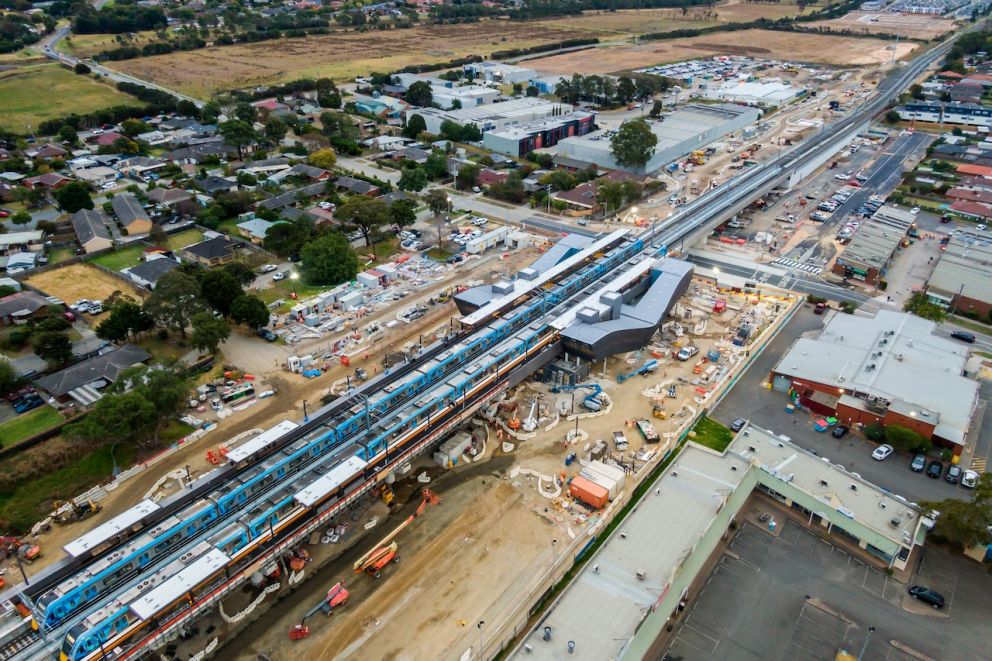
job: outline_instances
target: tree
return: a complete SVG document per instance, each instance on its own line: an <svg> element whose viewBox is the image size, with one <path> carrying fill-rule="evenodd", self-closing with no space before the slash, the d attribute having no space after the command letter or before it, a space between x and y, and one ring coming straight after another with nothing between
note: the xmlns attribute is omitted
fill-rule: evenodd
<svg viewBox="0 0 992 661"><path fill-rule="evenodd" d="M75 145L78 141L78 133L71 125L63 125L58 132L58 138L63 142Z"/></svg>
<svg viewBox="0 0 992 661"><path fill-rule="evenodd" d="M10 361L5 358L0 357L0 395L4 395L15 389L20 382L20 378Z"/></svg>
<svg viewBox="0 0 992 661"><path fill-rule="evenodd" d="M409 86L405 95L405 101L410 104L421 107L427 107L431 106L433 99L431 85L425 81L417 81Z"/></svg>
<svg viewBox="0 0 992 661"><path fill-rule="evenodd" d="M556 170L540 178L540 183L546 186L550 185L554 191L565 191L570 190L575 187L577 183L574 176L564 170Z"/></svg>
<svg viewBox="0 0 992 661"><path fill-rule="evenodd" d="M19 225L24 225L31 222L32 218L31 214L26 211L21 210L16 212L12 215L10 219L12 223Z"/></svg>
<svg viewBox="0 0 992 661"><path fill-rule="evenodd" d="M112 393L136 392L152 404L159 417L160 425L179 409L181 403L185 400L188 387L179 369L172 365L157 365L152 367L144 365L137 365L123 371L111 388Z"/></svg>
<svg viewBox="0 0 992 661"><path fill-rule="evenodd" d="M133 137L151 130L150 124L138 119L130 118L121 122L121 132L129 137Z"/></svg>
<svg viewBox="0 0 992 661"><path fill-rule="evenodd" d="M616 91L616 101L621 104L627 104L632 101L637 91L635 83L631 78L625 76L621 76L618 81Z"/></svg>
<svg viewBox="0 0 992 661"><path fill-rule="evenodd" d="M889 124L893 124L897 123L901 120L901 116L899 112L893 109L886 112L884 116L884 121Z"/></svg>
<svg viewBox="0 0 992 661"><path fill-rule="evenodd" d="M455 178L458 189L463 190L470 189L478 184L479 177L481 173L481 168L475 164L467 164L461 166L458 170Z"/></svg>
<svg viewBox="0 0 992 661"><path fill-rule="evenodd" d="M361 196L357 196L349 199L337 208L334 216L346 224L354 225L361 231L366 243L370 247L373 257L375 254L374 243L378 230L389 223L391 219L388 205L383 200Z"/></svg>
<svg viewBox="0 0 992 661"><path fill-rule="evenodd" d="M82 209L94 209L94 204L90 196L88 186L82 182L74 181L54 191L54 196L60 208L67 213L74 213Z"/></svg>
<svg viewBox="0 0 992 661"><path fill-rule="evenodd" d="M643 185L635 181L627 180L622 182L623 196L627 203L632 203L640 200L643 193Z"/></svg>
<svg viewBox="0 0 992 661"><path fill-rule="evenodd" d="M529 85L524 92L527 97L535 97L539 96L540 92L539 88L534 85Z"/></svg>
<svg viewBox="0 0 992 661"><path fill-rule="evenodd" d="M939 322L943 321L946 317L946 312L942 307L932 302L924 292L915 292L904 304L903 310L932 321Z"/></svg>
<svg viewBox="0 0 992 661"><path fill-rule="evenodd" d="M433 180L446 178L448 174L447 159L446 155L438 150L434 150L428 157L422 168L427 172L429 178Z"/></svg>
<svg viewBox="0 0 992 661"><path fill-rule="evenodd" d="M232 120L219 124L218 128L225 140L230 144L237 148L239 159L243 158L243 151L245 147L254 144L257 140L257 136L252 126L248 121L240 120Z"/></svg>
<svg viewBox="0 0 992 661"><path fill-rule="evenodd" d="M407 191L419 191L426 187L428 183L428 174L423 168L416 166L404 168L397 185L399 189Z"/></svg>
<svg viewBox="0 0 992 661"><path fill-rule="evenodd" d="M224 270L212 270L205 273L200 280L200 286L203 293L203 297L212 308L226 317L230 315L230 307L234 300L243 294L241 285L231 274Z"/></svg>
<svg viewBox="0 0 992 661"><path fill-rule="evenodd" d="M91 412L82 420L65 428L65 435L70 438L93 440L114 443L130 442L136 439L147 441L153 437L159 421L154 404L137 392L118 393L107 394L98 401Z"/></svg>
<svg viewBox="0 0 992 661"><path fill-rule="evenodd" d="M397 199L390 206L390 215L392 221L398 229L405 227L412 226L416 221L416 201L408 199Z"/></svg>
<svg viewBox="0 0 992 661"><path fill-rule="evenodd" d="M311 235L311 228L305 221L285 222L274 223L267 229L263 244L264 248L282 257L298 254L302 246Z"/></svg>
<svg viewBox="0 0 992 661"><path fill-rule="evenodd" d="M307 283L332 286L351 280L358 272L358 261L357 256L350 246L346 238L338 232L328 232L303 247L301 264L303 273Z"/></svg>
<svg viewBox="0 0 992 661"><path fill-rule="evenodd" d="M657 100L653 102L652 107L649 113L650 117L654 118L658 118L661 114L663 110L663 104L661 100Z"/></svg>
<svg viewBox="0 0 992 661"><path fill-rule="evenodd" d="M933 537L962 549L992 542L989 527L992 523L992 473L983 473L978 480L970 502L952 498L937 502L925 502L920 504L924 509L937 511L941 514L937 519Z"/></svg>
<svg viewBox="0 0 992 661"><path fill-rule="evenodd" d="M425 198L428 207L432 212L435 218L435 222L438 236L438 245L439 247L443 244L442 231L441 214L450 208L450 202L447 195L442 190L434 189L429 191Z"/></svg>
<svg viewBox="0 0 992 661"><path fill-rule="evenodd" d="M186 338L186 328L192 316L205 308L201 288L196 279L178 269L174 269L160 277L153 292L146 301L144 307L145 311L159 323L179 331L182 337Z"/></svg>
<svg viewBox="0 0 992 661"><path fill-rule="evenodd" d="M91 73L91 68L82 62L77 62L74 66L74 72L79 75L86 75Z"/></svg>
<svg viewBox="0 0 992 661"><path fill-rule="evenodd" d="M44 331L35 333L32 339L32 346L35 354L44 360L51 368L62 367L72 359L72 346L67 333L63 331Z"/></svg>
<svg viewBox="0 0 992 661"><path fill-rule="evenodd" d="M96 329L97 336L112 342L120 342L144 332L150 331L154 326L154 319L142 309L141 305L135 300L125 296L117 299L110 308L110 314Z"/></svg>
<svg viewBox="0 0 992 661"><path fill-rule="evenodd" d="M913 430L896 424L890 424L885 427L884 432L886 442L898 450L908 452L915 452L917 451L926 452L930 450L932 446L931 442Z"/></svg>
<svg viewBox="0 0 992 661"><path fill-rule="evenodd" d="M407 121L406 125L403 129L402 133L406 138L415 139L423 132L427 130L426 122L420 114L413 114Z"/></svg>
<svg viewBox="0 0 992 661"><path fill-rule="evenodd" d="M623 186L620 182L612 181L607 181L598 187L597 196L597 200L604 208L604 213L608 215L611 209L615 212L619 209L623 202L624 196Z"/></svg>
<svg viewBox="0 0 992 661"><path fill-rule="evenodd" d="M327 170L331 169L336 163L336 154L332 148L327 147L318 150L310 154L307 160L310 165Z"/></svg>
<svg viewBox="0 0 992 661"><path fill-rule="evenodd" d="M250 285L255 280L256 274L248 265L240 261L227 264L222 269L230 275L242 286Z"/></svg>
<svg viewBox="0 0 992 661"><path fill-rule="evenodd" d="M182 99L177 102L176 108L177 114L187 117L198 117L200 112L195 103L186 99Z"/></svg>
<svg viewBox="0 0 992 661"><path fill-rule="evenodd" d="M618 164L622 167L634 169L643 169L654 154L657 143L657 137L645 120L640 119L624 122L611 139L611 153Z"/></svg>
<svg viewBox="0 0 992 661"><path fill-rule="evenodd" d="M193 314L189 319L193 330L190 341L193 347L205 352L216 353L219 344L229 337L231 332L229 324L223 319L217 318L210 312L204 311Z"/></svg>
<svg viewBox="0 0 992 661"><path fill-rule="evenodd" d="M247 294L243 294L234 300L231 305L231 318L237 323L245 324L248 327L253 330L263 327L269 323L270 315L268 308L262 300L256 296Z"/></svg>

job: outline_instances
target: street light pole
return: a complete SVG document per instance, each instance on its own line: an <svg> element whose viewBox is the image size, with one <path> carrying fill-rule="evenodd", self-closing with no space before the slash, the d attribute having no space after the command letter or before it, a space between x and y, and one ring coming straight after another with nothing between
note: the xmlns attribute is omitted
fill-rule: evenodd
<svg viewBox="0 0 992 661"><path fill-rule="evenodd" d="M863 658L870 640L871 636L875 632L875 627L872 626L868 628L866 638L861 650L858 656L858 661L861 661Z"/></svg>

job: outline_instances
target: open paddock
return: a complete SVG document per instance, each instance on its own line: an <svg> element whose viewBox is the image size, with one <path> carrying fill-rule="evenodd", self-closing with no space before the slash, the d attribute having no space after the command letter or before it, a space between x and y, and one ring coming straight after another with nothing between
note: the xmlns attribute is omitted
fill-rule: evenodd
<svg viewBox="0 0 992 661"><path fill-rule="evenodd" d="M69 305L82 298L102 301L119 291L140 301L145 295L143 291L89 264L79 263L33 275L27 279L27 283L49 295L59 297Z"/></svg>
<svg viewBox="0 0 992 661"><path fill-rule="evenodd" d="M954 30L956 26L955 21L932 16L881 12L854 11L840 18L815 22L808 25L815 27L823 27L833 30L848 30L869 34L877 34L882 33L897 34L903 37L927 40L934 39Z"/></svg>

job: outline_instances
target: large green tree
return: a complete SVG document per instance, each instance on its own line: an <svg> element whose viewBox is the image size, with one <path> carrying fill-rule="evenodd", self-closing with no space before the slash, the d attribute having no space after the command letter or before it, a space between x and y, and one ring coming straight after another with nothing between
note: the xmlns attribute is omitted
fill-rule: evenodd
<svg viewBox="0 0 992 661"><path fill-rule="evenodd" d="M67 333L63 331L43 331L33 333L32 346L35 354L46 361L49 367L55 368L65 366L72 359L72 345Z"/></svg>
<svg viewBox="0 0 992 661"><path fill-rule="evenodd" d="M224 270L212 270L205 272L200 281L200 285L204 298L211 307L225 316L229 316L232 302L243 293L241 285L231 274Z"/></svg>
<svg viewBox="0 0 992 661"><path fill-rule="evenodd" d="M390 206L390 215L392 221L399 230L405 227L412 226L416 221L416 209L417 205L415 201L410 199L397 199Z"/></svg>
<svg viewBox="0 0 992 661"><path fill-rule="evenodd" d="M421 107L427 107L431 106L433 99L431 85L425 81L417 81L409 86L405 95L405 100L410 104Z"/></svg>
<svg viewBox="0 0 992 661"><path fill-rule="evenodd" d="M234 300L231 306L231 317L235 322L244 324L253 330L266 326L269 322L270 318L270 314L265 302L256 296L247 294L243 294Z"/></svg>
<svg viewBox="0 0 992 661"><path fill-rule="evenodd" d="M361 196L354 196L338 207L335 213L335 217L345 224L353 225L360 230L374 257L375 254L375 242L381 229L391 222L391 218L388 205L380 199Z"/></svg>
<svg viewBox="0 0 992 661"><path fill-rule="evenodd" d="M946 542L958 548L965 548L992 542L992 536L989 529L992 524L992 473L984 473L980 477L972 494L971 502L963 501L957 498L952 498L937 502L925 502L920 504L925 508L940 512L933 535L938 539Z"/></svg>
<svg viewBox="0 0 992 661"><path fill-rule="evenodd" d="M116 300L110 308L110 313L107 318L103 320L97 328L96 333L98 337L114 342L121 342L129 338L135 338L138 334L151 330L154 326L154 320L148 313L144 311L139 303L128 297L121 297Z"/></svg>
<svg viewBox="0 0 992 661"><path fill-rule="evenodd" d="M932 302L924 292L915 292L904 304L904 310L922 318L937 322L943 321L946 317L946 311L940 306Z"/></svg>
<svg viewBox="0 0 992 661"><path fill-rule="evenodd" d="M0 395L4 395L12 391L18 384L20 380L16 370L10 361L0 356Z"/></svg>
<svg viewBox="0 0 992 661"><path fill-rule="evenodd" d="M244 148L253 144L259 139L251 123L247 121L236 119L219 124L218 128L225 141L236 148L238 152L239 158L243 158L243 154Z"/></svg>
<svg viewBox="0 0 992 661"><path fill-rule="evenodd" d="M327 232L304 246L302 252L302 270L307 283L330 286L351 280L358 273L358 258L345 237L337 232Z"/></svg>
<svg viewBox="0 0 992 661"><path fill-rule="evenodd" d="M311 237L312 227L306 221L287 221L274 224L268 228L263 243L264 248L280 256L285 257L298 254L303 244Z"/></svg>
<svg viewBox="0 0 992 661"><path fill-rule="evenodd" d="M404 168L397 185L399 189L407 191L419 191L426 187L428 183L428 176L426 171L422 168L418 166L413 166Z"/></svg>
<svg viewBox="0 0 992 661"><path fill-rule="evenodd" d="M74 213L82 209L94 209L94 204L92 199L91 199L87 185L82 182L75 181L69 183L54 191L53 195L60 208L67 213Z"/></svg>
<svg viewBox="0 0 992 661"><path fill-rule="evenodd" d="M206 311L194 313L189 319L192 327L191 344L197 349L211 353L216 353L219 344L228 338L231 332L229 324L223 319L215 317L213 313Z"/></svg>
<svg viewBox="0 0 992 661"><path fill-rule="evenodd" d="M643 169L654 154L657 143L657 137L645 120L640 119L624 122L611 139L611 152L615 160L621 167L633 169Z"/></svg>
<svg viewBox="0 0 992 661"><path fill-rule="evenodd" d="M145 303L144 310L159 323L180 332L182 337L186 338L186 329L193 315L206 307L200 285L195 278L177 269L166 273L158 281L154 290Z"/></svg>
<svg viewBox="0 0 992 661"><path fill-rule="evenodd" d="M100 399L89 414L82 420L65 428L65 433L68 438L115 443L152 440L159 425L159 416L155 409L155 405L138 392L132 391L124 393L109 393Z"/></svg>
<svg viewBox="0 0 992 661"><path fill-rule="evenodd" d="M416 139L423 132L427 130L426 122L420 114L413 114L408 118L406 125L403 129L402 134L411 139Z"/></svg>

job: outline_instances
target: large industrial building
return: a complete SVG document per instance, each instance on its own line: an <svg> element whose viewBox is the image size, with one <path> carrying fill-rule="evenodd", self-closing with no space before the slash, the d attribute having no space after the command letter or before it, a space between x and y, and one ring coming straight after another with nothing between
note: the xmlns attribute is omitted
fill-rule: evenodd
<svg viewBox="0 0 992 661"><path fill-rule="evenodd" d="M465 107L455 110L445 110L434 108L411 108L406 111L405 116L407 122L414 115L420 115L425 120L427 132L439 135L443 121L450 121L459 125L474 124L483 132L540 121L550 117L565 115L574 109L571 105L530 97L503 102L472 107Z"/></svg>
<svg viewBox="0 0 992 661"><path fill-rule="evenodd" d="M557 145L564 138L586 135L595 129L595 113L583 111L574 111L525 124L508 126L489 131L484 134L483 144L486 149L511 156L522 157L532 151Z"/></svg>
<svg viewBox="0 0 992 661"><path fill-rule="evenodd" d="M716 88L705 90L703 94L704 98L763 107L778 107L797 98L805 93L805 89L794 87L778 81L764 81L750 82L728 81Z"/></svg>
<svg viewBox="0 0 992 661"><path fill-rule="evenodd" d="M652 646L685 600L695 599L709 559L746 514L747 505L755 490L769 495L797 514L804 524L855 544L890 569L905 569L915 549L921 547L933 522L917 506L789 442L788 438L750 425L741 431L723 454L689 443L623 522L583 568L510 658L525 660L657 658Z"/></svg>
<svg viewBox="0 0 992 661"><path fill-rule="evenodd" d="M979 384L963 375L969 351L960 343L934 334L936 323L906 313L881 310L872 318L836 313L816 338L799 338L770 373L773 390L790 393L795 402L817 413L836 416L845 424L896 424L910 429L958 454L963 450L978 400Z"/></svg>
<svg viewBox="0 0 992 661"><path fill-rule="evenodd" d="M529 82L537 76L536 71L532 69L497 61L481 61L463 65L463 71L473 75L484 80L501 84L511 85L517 83L523 84Z"/></svg>
<svg viewBox="0 0 992 661"><path fill-rule="evenodd" d="M992 108L974 104L949 104L934 102L910 102L895 109L903 120L913 120L925 122L985 127L992 127Z"/></svg>
<svg viewBox="0 0 992 661"><path fill-rule="evenodd" d="M648 174L656 171L691 152L757 121L762 112L755 108L730 104L717 104L713 105L693 104L658 120L647 120L658 140L655 152L645 167L636 170L620 166L612 156L610 139L614 131L598 131L584 136L568 138L559 142L556 148L558 155L576 161L592 163L603 169L619 169Z"/></svg>
<svg viewBox="0 0 992 661"><path fill-rule="evenodd" d="M835 262L832 272L843 277L862 281L870 285L878 285L895 253L915 223L915 216L908 211L885 205L859 227L851 241Z"/></svg>
<svg viewBox="0 0 992 661"><path fill-rule="evenodd" d="M992 313L992 232L965 229L958 232L950 237L926 285L925 291L932 301L957 312L974 312L984 320Z"/></svg>

